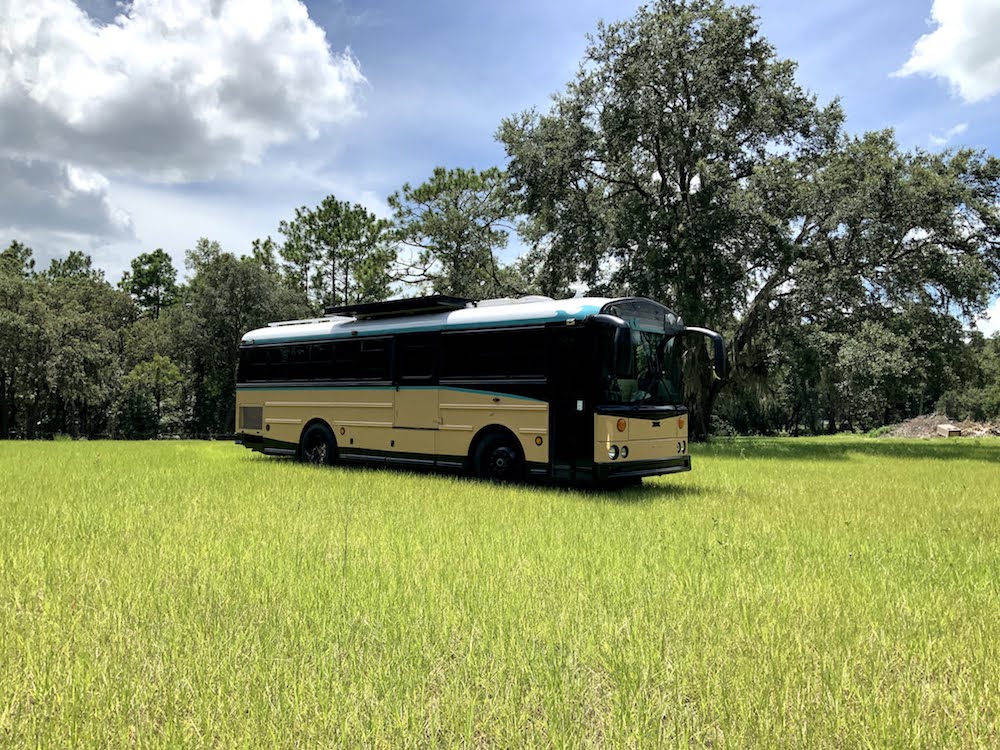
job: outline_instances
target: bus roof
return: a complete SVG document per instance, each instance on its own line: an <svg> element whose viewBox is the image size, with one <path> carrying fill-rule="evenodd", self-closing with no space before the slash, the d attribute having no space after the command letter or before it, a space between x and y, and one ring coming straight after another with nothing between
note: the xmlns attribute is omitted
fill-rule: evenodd
<svg viewBox="0 0 1000 750"><path fill-rule="evenodd" d="M501 303L486 300L477 306L443 312L359 320L352 317L334 317L276 323L246 333L242 338L242 345L260 345L356 336L369 336L398 333L537 325L573 320L582 320L601 311L603 307L615 299L600 297L582 297L563 300L539 298Z"/></svg>

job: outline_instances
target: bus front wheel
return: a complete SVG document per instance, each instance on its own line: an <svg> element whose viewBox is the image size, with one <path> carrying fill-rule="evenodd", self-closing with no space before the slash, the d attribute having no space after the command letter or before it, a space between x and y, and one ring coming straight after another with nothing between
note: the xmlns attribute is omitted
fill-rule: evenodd
<svg viewBox="0 0 1000 750"><path fill-rule="evenodd" d="M511 438L501 433L493 433L485 437L479 445L475 455L474 466L476 475L480 478L502 483L520 481L524 475L524 461L519 445Z"/></svg>
<svg viewBox="0 0 1000 750"><path fill-rule="evenodd" d="M299 452L299 459L303 462L315 465L331 465L335 462L336 454L336 441L330 428L324 424L313 424L305 430L300 441Z"/></svg>

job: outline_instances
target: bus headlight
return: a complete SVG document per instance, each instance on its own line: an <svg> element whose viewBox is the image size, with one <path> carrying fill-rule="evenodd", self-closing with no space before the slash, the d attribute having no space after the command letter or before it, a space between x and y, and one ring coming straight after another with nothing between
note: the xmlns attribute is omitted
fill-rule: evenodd
<svg viewBox="0 0 1000 750"><path fill-rule="evenodd" d="M615 445L611 445L608 451L608 455L611 460L616 460L619 455L619 448Z"/></svg>
<svg viewBox="0 0 1000 750"><path fill-rule="evenodd" d="M624 459L628 457L629 453L628 447L623 445L621 448L621 457Z"/></svg>

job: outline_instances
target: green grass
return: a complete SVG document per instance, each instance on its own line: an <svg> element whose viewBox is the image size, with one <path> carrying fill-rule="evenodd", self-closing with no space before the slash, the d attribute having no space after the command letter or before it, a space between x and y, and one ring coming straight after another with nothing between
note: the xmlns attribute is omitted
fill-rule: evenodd
<svg viewBox="0 0 1000 750"><path fill-rule="evenodd" d="M841 439L740 440L695 447L695 471L615 494L535 487L502 488L441 476L302 467L217 443L0 443L0 747L676 747L998 747L1000 734L1000 442Z"/></svg>

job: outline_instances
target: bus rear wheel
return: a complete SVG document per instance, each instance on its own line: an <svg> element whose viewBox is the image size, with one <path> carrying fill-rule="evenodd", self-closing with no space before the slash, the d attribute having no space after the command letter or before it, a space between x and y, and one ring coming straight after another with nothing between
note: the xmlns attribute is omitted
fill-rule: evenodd
<svg viewBox="0 0 1000 750"><path fill-rule="evenodd" d="M315 465L332 465L336 458L336 442L332 432L325 424L314 424L306 429L301 438L298 457L300 461Z"/></svg>
<svg viewBox="0 0 1000 750"><path fill-rule="evenodd" d="M485 437L478 447L474 461L474 468L476 475L480 478L500 483L514 482L522 480L524 476L524 461L519 445L508 436L498 433L494 433Z"/></svg>

